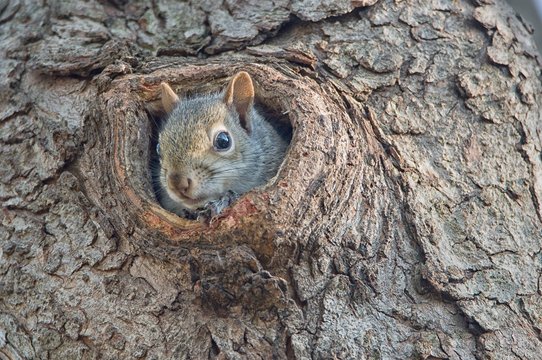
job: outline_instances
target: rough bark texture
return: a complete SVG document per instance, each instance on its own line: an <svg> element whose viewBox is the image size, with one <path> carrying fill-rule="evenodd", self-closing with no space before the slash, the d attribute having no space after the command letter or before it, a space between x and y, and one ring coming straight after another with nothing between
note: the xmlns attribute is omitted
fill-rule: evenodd
<svg viewBox="0 0 542 360"><path fill-rule="evenodd" d="M224 358L365 359L449 358L454 359L542 359L542 92L540 59L531 37L532 30L501 0L414 1L242 0L210 1L72 1L0 0L0 245L0 359ZM169 81L181 94L221 88L229 75L242 68L250 72L258 84L258 99L291 122L294 130L291 148L279 173L267 187L249 193L209 225L181 219L158 207L150 186L149 163L153 122L151 115L160 81Z"/></svg>

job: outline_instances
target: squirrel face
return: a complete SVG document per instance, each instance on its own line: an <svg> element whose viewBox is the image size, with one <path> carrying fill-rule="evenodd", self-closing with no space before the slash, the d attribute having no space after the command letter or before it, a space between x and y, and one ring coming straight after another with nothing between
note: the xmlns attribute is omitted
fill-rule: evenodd
<svg viewBox="0 0 542 360"><path fill-rule="evenodd" d="M162 95L162 104L168 115L167 121L160 133L157 148L160 159L160 170L159 179L161 189L177 207L192 210L201 208L211 201L218 199L229 190L242 193L248 190L244 179L256 158L250 146L254 92L250 76L245 72L239 72L230 82L223 94L215 94L180 100L170 87L165 83L161 83Z"/></svg>

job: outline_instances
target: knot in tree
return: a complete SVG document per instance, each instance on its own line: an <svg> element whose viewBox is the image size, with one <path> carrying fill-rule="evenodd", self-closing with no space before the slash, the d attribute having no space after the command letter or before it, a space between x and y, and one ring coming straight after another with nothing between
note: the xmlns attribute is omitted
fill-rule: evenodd
<svg viewBox="0 0 542 360"><path fill-rule="evenodd" d="M170 2L76 1L56 4L9 1L0 6L1 67L0 116L0 357L11 359L53 358L278 359L541 358L541 301L542 95L540 56L533 44L532 29L502 1L262 1L242 0L212 4L208 2Z"/></svg>

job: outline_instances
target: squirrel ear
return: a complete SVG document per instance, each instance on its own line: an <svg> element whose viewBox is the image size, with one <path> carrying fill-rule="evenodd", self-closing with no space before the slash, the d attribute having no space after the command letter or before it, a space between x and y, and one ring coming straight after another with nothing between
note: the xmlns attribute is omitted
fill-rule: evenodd
<svg viewBox="0 0 542 360"><path fill-rule="evenodd" d="M233 105L237 112L242 126L250 134L252 125L250 119L249 113L253 104L254 98L254 87L250 76L246 71L242 71L233 76L228 85L225 92L224 99L225 104L229 106L233 104Z"/></svg>
<svg viewBox="0 0 542 360"><path fill-rule="evenodd" d="M179 98L167 83L163 82L160 84L161 90L161 97L162 105L164 109L167 114L171 113L176 104L179 100Z"/></svg>

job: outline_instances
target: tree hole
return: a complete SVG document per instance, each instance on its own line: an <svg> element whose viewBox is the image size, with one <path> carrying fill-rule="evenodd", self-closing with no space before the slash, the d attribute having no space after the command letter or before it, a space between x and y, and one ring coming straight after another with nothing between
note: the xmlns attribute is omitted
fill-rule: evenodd
<svg viewBox="0 0 542 360"><path fill-rule="evenodd" d="M247 130L231 123L241 119L235 103L227 105L227 113L215 113L215 105L220 106L227 88L232 81L233 76L205 81L191 80L188 85L182 79L169 84L179 98L176 108L168 115L162 104L161 95L146 107L152 135L149 144L149 171L153 191L156 201L165 209L189 220L209 221L236 203L239 198L256 188L267 187L277 174L287 154L292 137L293 130L287 111L283 109L279 100L267 96L266 83L261 83L259 78L252 78L254 89L253 112L249 113L252 123L266 129L256 128ZM217 124L223 124L227 128L225 132L232 137L233 145L232 154L224 155L212 148L211 129ZM184 181L182 188L176 187L167 171L179 171L180 177L174 180ZM201 131L204 129L209 138L194 136L192 137L180 132ZM207 202L193 205L191 195L195 197L202 193ZM193 190L189 187L194 183L203 188ZM265 123L256 122L256 117L262 117ZM200 125L188 125L183 122L194 122ZM179 146L172 152L172 144ZM277 160L269 152L276 152ZM165 136L175 138L164 141ZM209 141L206 150L203 142ZM238 183L247 183L246 187ZM273 171L264 167L272 167ZM181 198L186 194L187 198Z"/></svg>

